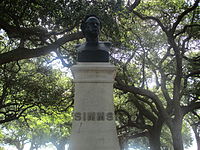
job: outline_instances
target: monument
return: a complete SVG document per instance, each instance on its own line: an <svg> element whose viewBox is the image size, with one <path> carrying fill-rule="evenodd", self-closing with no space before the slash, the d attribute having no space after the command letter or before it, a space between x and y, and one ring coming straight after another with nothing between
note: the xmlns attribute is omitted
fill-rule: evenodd
<svg viewBox="0 0 200 150"><path fill-rule="evenodd" d="M109 49L112 43L99 41L99 36L101 27L101 23L97 16L92 15L86 17L83 21L81 27L83 34L86 39L85 43L77 46L78 57L77 60L77 64L71 67L74 78L75 88L74 113L74 117L72 125L72 131L71 135L70 140L69 150L120 150L117 135L115 121L114 107L113 102L113 85L115 74L115 66L109 63Z"/></svg>

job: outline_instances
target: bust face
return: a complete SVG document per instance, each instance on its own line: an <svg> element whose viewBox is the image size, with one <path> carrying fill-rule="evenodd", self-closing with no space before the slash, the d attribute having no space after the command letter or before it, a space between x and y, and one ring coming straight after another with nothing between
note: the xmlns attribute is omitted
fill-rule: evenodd
<svg viewBox="0 0 200 150"><path fill-rule="evenodd" d="M86 20L85 25L85 36L88 37L97 38L100 32L100 24L99 20L95 17L90 17Z"/></svg>

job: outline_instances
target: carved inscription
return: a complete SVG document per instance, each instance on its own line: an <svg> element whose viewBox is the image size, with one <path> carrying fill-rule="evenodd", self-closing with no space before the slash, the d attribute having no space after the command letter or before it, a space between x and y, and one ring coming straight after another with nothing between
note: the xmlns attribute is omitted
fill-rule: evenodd
<svg viewBox="0 0 200 150"><path fill-rule="evenodd" d="M112 112L106 112L108 113L102 112L75 112L74 115L74 120L79 121L107 121L105 120L110 121L112 121L114 118L114 116Z"/></svg>

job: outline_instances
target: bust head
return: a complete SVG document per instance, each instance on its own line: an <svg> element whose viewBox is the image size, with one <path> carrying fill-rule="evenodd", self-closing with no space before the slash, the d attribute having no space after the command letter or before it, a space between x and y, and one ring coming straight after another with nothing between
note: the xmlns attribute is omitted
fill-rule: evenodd
<svg viewBox="0 0 200 150"><path fill-rule="evenodd" d="M99 21L98 17L97 17L94 15L89 15L91 16L87 16L83 21L81 25L81 29L83 33L83 34L85 37L87 42L94 42L94 43L98 42L98 37L100 33L101 25L100 21Z"/></svg>
<svg viewBox="0 0 200 150"><path fill-rule="evenodd" d="M81 25L81 29L85 38L86 38L86 43L82 44L77 48L78 52L78 62L109 62L109 53L108 51L111 43L99 41L99 36L101 27L101 23L98 17L94 15L89 15L91 16L86 16Z"/></svg>

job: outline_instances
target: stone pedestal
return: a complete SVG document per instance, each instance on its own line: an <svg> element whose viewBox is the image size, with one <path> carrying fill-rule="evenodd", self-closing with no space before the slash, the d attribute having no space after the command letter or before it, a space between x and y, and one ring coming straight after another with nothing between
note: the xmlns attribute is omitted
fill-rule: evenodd
<svg viewBox="0 0 200 150"><path fill-rule="evenodd" d="M115 118L114 114L113 95L113 85L115 74L115 67L109 63L99 63L91 62L89 63L85 62L83 63L79 63L71 68L74 77L75 87L74 118L72 126L72 131L70 141L69 150L119 150L119 144L116 131Z"/></svg>

